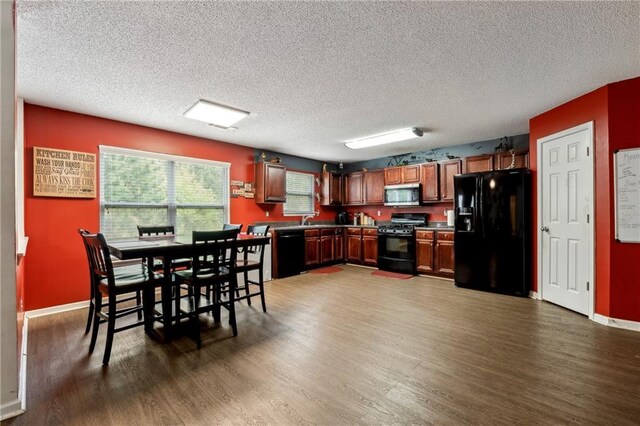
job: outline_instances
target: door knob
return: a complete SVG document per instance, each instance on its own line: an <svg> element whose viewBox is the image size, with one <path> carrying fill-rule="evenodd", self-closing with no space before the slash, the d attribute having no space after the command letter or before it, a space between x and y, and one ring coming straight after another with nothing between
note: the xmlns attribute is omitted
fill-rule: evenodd
<svg viewBox="0 0 640 426"><path fill-rule="evenodd" d="M547 232L549 232L549 228L547 226L543 226L542 228L541 226L541 231L549 233Z"/></svg>

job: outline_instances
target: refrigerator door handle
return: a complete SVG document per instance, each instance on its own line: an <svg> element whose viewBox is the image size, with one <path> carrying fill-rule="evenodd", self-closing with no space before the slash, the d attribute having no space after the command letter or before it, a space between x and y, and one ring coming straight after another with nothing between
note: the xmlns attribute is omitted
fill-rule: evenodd
<svg viewBox="0 0 640 426"><path fill-rule="evenodd" d="M476 225L476 232L479 233L481 238L484 238L485 234L484 226L483 197L483 178L478 176L476 182L477 186L476 195L477 193L476 202Z"/></svg>

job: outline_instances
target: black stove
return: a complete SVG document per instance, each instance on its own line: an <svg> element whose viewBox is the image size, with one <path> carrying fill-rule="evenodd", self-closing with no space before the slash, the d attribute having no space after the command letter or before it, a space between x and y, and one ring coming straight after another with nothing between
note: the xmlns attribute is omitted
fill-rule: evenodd
<svg viewBox="0 0 640 426"><path fill-rule="evenodd" d="M378 228L378 233L389 235L413 235L416 226L426 226L427 220L427 213L392 213L391 224L387 225L383 225Z"/></svg>
<svg viewBox="0 0 640 426"><path fill-rule="evenodd" d="M427 213L392 213L391 224L379 226L378 231L378 267L383 270L395 272L415 274L415 226L426 226L427 220Z"/></svg>

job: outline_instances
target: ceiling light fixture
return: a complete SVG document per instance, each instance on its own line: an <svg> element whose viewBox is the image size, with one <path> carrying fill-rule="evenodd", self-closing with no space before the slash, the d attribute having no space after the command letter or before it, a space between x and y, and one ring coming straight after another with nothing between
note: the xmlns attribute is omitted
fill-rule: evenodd
<svg viewBox="0 0 640 426"><path fill-rule="evenodd" d="M357 149L392 143L411 139L423 136L423 132L420 128L408 128L385 133L351 140L346 141L345 144L349 149Z"/></svg>
<svg viewBox="0 0 640 426"><path fill-rule="evenodd" d="M199 100L183 114L185 117L205 122L206 123L211 124L217 127L228 128L242 119L249 115L249 112L243 111L206 101L202 100Z"/></svg>

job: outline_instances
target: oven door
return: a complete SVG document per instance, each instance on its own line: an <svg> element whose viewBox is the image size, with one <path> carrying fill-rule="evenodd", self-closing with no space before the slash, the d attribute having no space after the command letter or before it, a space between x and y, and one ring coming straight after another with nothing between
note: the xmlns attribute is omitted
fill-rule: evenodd
<svg viewBox="0 0 640 426"><path fill-rule="evenodd" d="M412 235L409 236L389 235L378 233L378 269L394 272L413 274L415 273L415 237Z"/></svg>

